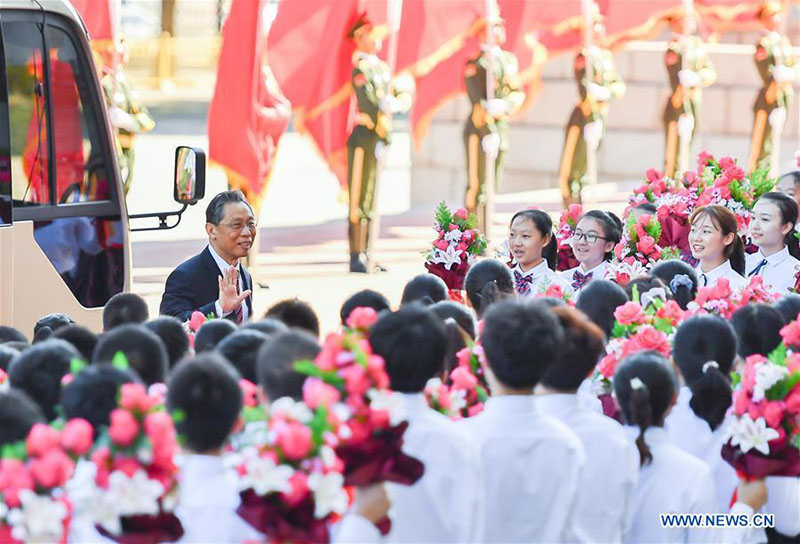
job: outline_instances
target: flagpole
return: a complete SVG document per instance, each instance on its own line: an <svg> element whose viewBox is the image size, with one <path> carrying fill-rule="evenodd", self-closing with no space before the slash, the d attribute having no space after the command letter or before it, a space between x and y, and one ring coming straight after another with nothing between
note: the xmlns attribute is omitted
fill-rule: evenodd
<svg viewBox="0 0 800 544"><path fill-rule="evenodd" d="M587 98L592 102L591 98L588 94L588 85L594 82L594 68L591 57L591 49L593 45L593 40L594 24L592 16L592 6L595 0L581 0L585 26L584 39L587 94ZM586 170L588 194L585 199L587 205L592 206L596 203L597 168L597 146L595 142L586 142L587 158ZM594 119L590 122L596 123Z"/></svg>
<svg viewBox="0 0 800 544"><path fill-rule="evenodd" d="M493 217L495 197L496 171L495 173L496 155L499 151L499 147L494 155L485 152L485 204L483 212L484 226L483 224L484 234L491 240L491 230L493 223ZM494 37L491 20L493 14L497 13L496 0L485 0L486 22L487 59L486 82L487 108L490 101L495 98L494 87ZM480 212L480 205L477 210Z"/></svg>
<svg viewBox="0 0 800 544"><path fill-rule="evenodd" d="M373 192L373 217L369 224L368 235L372 248L367 254L367 269L370 273L375 267L374 248L380 236L380 183L390 146L386 146L378 160L375 184ZM387 0L387 20L390 34L388 46L387 57L389 68L390 78L394 79L396 68L400 24L402 16L403 0ZM392 111L386 113L391 119Z"/></svg>
<svg viewBox="0 0 800 544"><path fill-rule="evenodd" d="M685 69L686 65L686 54L689 48L690 42L690 38L694 33L694 4L693 0L683 0L684 15L683 22L683 35L680 40L681 50L681 70ZM691 134L687 137L683 137L679 133L680 149L680 160L676 167L676 176L680 175L688 169L689 162L689 156L691 152ZM682 89L683 96L683 100L687 101L688 89ZM697 122L693 114L689 114L685 112L680 115L691 115L693 123ZM680 133L680 122L678 129Z"/></svg>

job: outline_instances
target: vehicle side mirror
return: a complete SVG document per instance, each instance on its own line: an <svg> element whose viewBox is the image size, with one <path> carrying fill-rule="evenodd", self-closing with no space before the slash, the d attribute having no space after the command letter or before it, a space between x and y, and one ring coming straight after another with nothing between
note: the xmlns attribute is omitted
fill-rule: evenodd
<svg viewBox="0 0 800 544"><path fill-rule="evenodd" d="M204 151L198 148L183 146L176 147L174 178L174 201L183 204L194 205L205 196L205 169L206 163Z"/></svg>

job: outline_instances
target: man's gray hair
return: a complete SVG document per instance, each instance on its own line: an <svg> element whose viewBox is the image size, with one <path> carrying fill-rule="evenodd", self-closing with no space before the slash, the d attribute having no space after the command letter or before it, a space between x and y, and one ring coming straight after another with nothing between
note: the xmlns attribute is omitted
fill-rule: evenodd
<svg viewBox="0 0 800 544"><path fill-rule="evenodd" d="M206 209L206 222L217 225L222 221L224 214L224 206L229 203L240 202L246 204L252 214L254 213L252 208L240 189L231 191L225 191L218 194L211 200Z"/></svg>

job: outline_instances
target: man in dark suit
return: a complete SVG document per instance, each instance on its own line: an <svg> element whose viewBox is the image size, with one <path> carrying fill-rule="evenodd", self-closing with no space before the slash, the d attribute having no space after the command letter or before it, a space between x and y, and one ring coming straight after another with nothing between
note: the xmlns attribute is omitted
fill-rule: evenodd
<svg viewBox="0 0 800 544"><path fill-rule="evenodd" d="M252 279L239 260L248 254L253 244L257 229L257 223L252 209L241 191L226 191L214 196L206 210L206 229L210 243L202 252L179 265L168 277L160 308L160 314L174 316L183 321L188 320L194 311L199 311L205 315L229 319L237 323L245 322L252 314Z"/></svg>

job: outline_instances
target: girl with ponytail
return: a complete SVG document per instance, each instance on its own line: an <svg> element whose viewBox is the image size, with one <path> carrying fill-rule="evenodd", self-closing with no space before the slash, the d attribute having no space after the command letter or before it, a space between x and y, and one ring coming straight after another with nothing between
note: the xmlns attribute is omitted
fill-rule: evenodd
<svg viewBox="0 0 800 544"><path fill-rule="evenodd" d="M554 271L557 257L557 243L553 230L552 218L545 212L533 208L517 212L512 218L509 229L508 246L513 262L512 272L517 293L521 296L529 296L544 292L552 285L558 285L566 292L572 292L570 284Z"/></svg>
<svg viewBox="0 0 800 544"><path fill-rule="evenodd" d="M622 542L705 542L742 541L741 529L721 529L690 527L663 527L659 515L671 512L687 514L702 514L729 511L727 506L723 509L717 509L714 479L706 462L674 445L663 427L665 418L675 402L676 378L672 366L662 355L653 351L644 351L625 358L617 369L613 380L614 390L623 413L629 434L633 437L640 454L641 464L638 481L634 490L630 519L631 524ZM738 502L729 510L733 514L751 514L762 507L767 497L763 479L752 483L743 482L738 489Z"/></svg>
<svg viewBox="0 0 800 544"><path fill-rule="evenodd" d="M693 257L699 261L696 271L700 287L714 287L718 279L725 278L729 281L730 288L734 291L740 290L747 285L747 281L743 276L745 269L745 256L743 243L737 232L737 223L735 215L725 206L711 205L695 209L690 218L691 229L688 238Z"/></svg>
<svg viewBox="0 0 800 544"><path fill-rule="evenodd" d="M465 279L464 286L467 293L467 299L469 304L476 312L478 319L482 319L491 304L515 297L515 286L511 271L504 263L493 259L485 259L477 263L470 268Z"/></svg>
<svg viewBox="0 0 800 544"><path fill-rule="evenodd" d="M800 269L800 246L795 231L795 225L798 220L798 208L795 200L783 193L769 192L762 196L754 206L749 229L753 243L759 248L757 252L746 257L746 277L762 276L766 287L774 293L785 295L795 286L795 275Z"/></svg>

